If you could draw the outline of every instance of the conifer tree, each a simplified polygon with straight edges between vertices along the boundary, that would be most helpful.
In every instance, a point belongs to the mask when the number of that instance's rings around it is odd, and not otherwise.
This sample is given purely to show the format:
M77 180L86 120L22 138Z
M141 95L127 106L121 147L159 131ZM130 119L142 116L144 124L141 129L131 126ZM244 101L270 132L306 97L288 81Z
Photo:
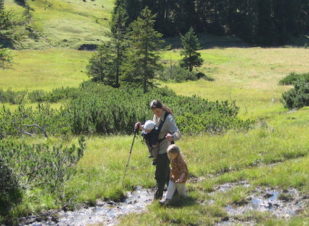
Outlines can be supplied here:
M187 69L191 72L192 72L193 68L201 66L203 62L203 59L201 58L201 54L196 51L200 48L200 46L198 38L194 32L193 28L191 27L188 32L184 35L181 35L181 40L183 48L182 52L181 50L181 55L184 56L180 63L180 66Z
M0 11L4 10L4 0L0 0Z
M101 44L96 54L91 58L87 67L88 73L91 78L95 81L99 81L116 88L120 87L121 66L123 63L124 58L124 54L127 44L126 37L127 27L128 25L126 11L124 10L125 4L126 4L124 0L117 0L114 7L112 16L112 20L110 24L110 32L106 35L111 39L108 41L106 41Z
M126 5L126 1L124 0L118 0L115 2L115 6L113 11L111 25L110 24L111 29L111 33L110 37L111 37L112 46L114 47L113 51L115 52L115 57L114 66L115 72L114 83L114 87L120 87L121 66L123 63L124 57L124 53L126 49L127 45L127 39L126 41L128 22L128 17L127 13L125 9Z
M161 45L163 42L161 39L162 35L154 29L155 20L155 16L147 7L142 10L141 14L130 26L131 30L129 33L129 47L126 52L126 60L122 67L124 75L123 75L122 79L127 82L143 87L144 92L147 92L149 87L153 85L152 79L153 80L157 71L162 67L159 63L159 55L156 51L160 49Z
M87 67L88 75L91 77L93 81L102 82L107 85L114 86L115 60L115 56L113 47L111 42L109 41L101 44L98 49L95 55L91 58Z

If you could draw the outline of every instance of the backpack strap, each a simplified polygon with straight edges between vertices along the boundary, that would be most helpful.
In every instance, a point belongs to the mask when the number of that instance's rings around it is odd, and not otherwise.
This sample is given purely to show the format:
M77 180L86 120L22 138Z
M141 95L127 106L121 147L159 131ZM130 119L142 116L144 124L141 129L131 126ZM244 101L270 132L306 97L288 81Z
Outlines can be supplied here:
M158 134L160 134L160 132L166 119L168 116L169 115L171 114L167 112L166 111L164 118L164 120L160 122L160 124L158 128ZM165 137L161 139L158 139L158 142L161 143L164 139L165 141Z

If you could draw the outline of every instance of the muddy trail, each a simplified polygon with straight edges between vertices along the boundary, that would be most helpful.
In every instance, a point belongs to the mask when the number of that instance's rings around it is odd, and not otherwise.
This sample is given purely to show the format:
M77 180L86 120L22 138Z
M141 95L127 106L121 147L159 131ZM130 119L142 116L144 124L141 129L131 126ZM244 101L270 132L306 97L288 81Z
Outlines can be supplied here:
M209 193L210 197L220 193L224 195L226 193L237 187L252 188L247 197L239 202L230 204L224 207L228 216L216 225L255 225L256 223L252 218L248 220L244 217L252 211L262 212L266 212L281 219L288 219L299 214L304 210L309 207L309 195L302 194L297 190L292 188L284 190L274 189L267 187L254 187L245 181L221 184L215 187L213 192ZM46 225L57 225L61 226L68 225L118 225L119 217L133 213L141 213L147 210L147 206L152 203L154 191L153 189L145 189L141 187L137 187L134 191L128 192L125 200L121 202L105 201L99 200L94 207L84 207L74 211L59 211L49 212L44 215L38 216L31 216L20 220L20 225L45 226ZM215 201L211 199L207 201L201 201L201 205L212 205Z
M63 211L65 210L51 212L44 214L40 216L32 216L25 218L21 219L20 224L21 225L41 226L50 225L64 226L71 225L81 226L90 225L117 225L119 217L132 213L140 213L146 210L147 206L152 202L153 198L154 191L151 189L145 189L138 186L134 191L128 192L126 198L123 202L105 201L100 200L96 202L96 206L92 207L85 207L78 210L72 211Z

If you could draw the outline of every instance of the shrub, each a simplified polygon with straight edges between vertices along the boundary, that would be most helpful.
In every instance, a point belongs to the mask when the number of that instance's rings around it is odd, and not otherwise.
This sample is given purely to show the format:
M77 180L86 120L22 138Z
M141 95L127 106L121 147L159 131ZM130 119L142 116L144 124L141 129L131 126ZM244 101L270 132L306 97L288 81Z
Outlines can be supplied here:
M47 97L46 98L47 93L42 90L35 90L29 93L28 94L28 100L29 98L30 102L34 103L35 102L42 102L46 101Z
M210 115L216 115L217 117L212 117L201 127L204 129L198 129L197 133L202 131L209 132L208 123L219 126L211 132L220 131L230 128L235 128L236 123L231 123L226 126L228 120L234 120L238 113L238 107L233 103L222 101L211 102L198 97L188 97L178 96L173 92L165 88L154 89L144 95L141 89L135 89L125 88L117 89L96 84L87 83L84 87L81 95L69 103L66 109L71 118L72 126L72 130L74 134L89 133L102 133L106 134L117 133L131 133L135 122L138 121L144 121L152 117L151 111L149 111L149 102L153 99L159 99L173 110L178 120L180 117L179 127L186 131L190 131L192 125L186 123L187 114L188 112L197 118L206 113ZM218 122L223 118L227 119L223 122Z
M291 73L287 76L281 80L279 82L280 85L292 85L298 80L303 80L308 83L309 81L309 73L298 74L293 72L294 73Z
M0 111L0 137L17 136L26 135L33 136L36 134L42 134L46 136L59 134L66 135L71 134L71 125L68 116L65 111L51 109L49 105L40 104L35 108L30 107L26 108L24 105L20 105L14 112L4 107Z
M166 67L164 68L159 75L159 79L163 81L170 81L181 82L191 80L196 80L198 79L194 72L190 72L190 71L184 68L177 65L172 65L168 67Z
M6 139L1 142L0 147L0 159L9 167L13 170L20 186L27 189L31 189L38 187L47 190L52 193L56 193L62 189L63 184L74 172L73 166L77 163L84 153L85 145L85 140L82 136L79 140L79 146L73 145L70 147L65 147L61 145L36 144L30 145L23 142L18 142L15 140Z
M282 98L284 106L290 109L295 108L300 108L305 106L309 106L309 82L307 82L304 80L296 80L298 81L294 82L294 88L282 94Z
M13 91L10 89L9 89L5 91L1 89L0 90L0 102L3 103L19 104L23 103L24 99L25 99L27 92L25 91Z
M59 91L60 95L54 95L55 99L51 98L48 93L43 99L54 100L64 98L69 98L69 100L60 110L51 109L47 104L39 104L37 109L27 108L22 105L15 111L11 111L4 108L0 113L0 134L2 137L13 136L41 134L47 135L77 134L128 134L132 132L135 121L144 121L153 117L149 107L149 102L153 99L159 99L173 110L176 117L181 119L178 124L185 131L192 131L192 125L187 123L185 118L190 119L191 115L185 113L190 113L196 118L204 117L206 113L214 117L210 117L206 124L201 125L203 129L197 129L196 132L215 132L237 127L234 120L237 116L239 108L233 102L223 101L212 102L195 96L191 97L178 96L172 91L166 88L155 88L144 94L142 89L138 88L123 87L118 89L92 82L87 82L82 84L80 89L62 89ZM210 130L211 124L218 128ZM37 101L40 94L36 94ZM220 122L223 118L225 121Z
M10 211L16 204L20 203L22 197L20 185L19 186L18 180L12 169L0 158L0 219L1 217L1 216L6 217L8 216ZM1 219L0 220L1 223Z
M79 88L65 87L67 88L61 87L63 88L58 88L54 89L50 92L46 92L41 90L36 90L29 93L28 94L28 99L32 102L48 102L53 103L58 102L61 100L75 98L78 96L79 96L80 89Z

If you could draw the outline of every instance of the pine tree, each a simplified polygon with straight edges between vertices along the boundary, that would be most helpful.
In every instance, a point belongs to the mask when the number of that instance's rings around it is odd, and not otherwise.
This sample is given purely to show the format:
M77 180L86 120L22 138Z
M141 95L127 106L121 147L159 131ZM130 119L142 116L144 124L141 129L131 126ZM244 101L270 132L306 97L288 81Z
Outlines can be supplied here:
M0 11L3 11L4 9L4 0L0 0Z
M114 64L115 72L114 87L120 87L121 66L123 63L124 57L124 53L127 47L127 39L126 41L128 22L128 16L126 10L125 11L126 5L126 1L124 0L116 0L115 5L112 16L112 21L110 26L111 28L111 36L110 34L112 44L113 44L115 55L115 59Z
M150 10L146 6L146 8L142 10L141 14L130 26L131 30L129 33L129 47L126 52L126 61L123 65L122 69L124 74L122 79L127 82L135 84L143 87L144 92L147 92L149 87L153 85L152 79L153 80L157 71L161 69L162 66L159 63L159 55L156 51L160 49L160 45L164 42L161 39L162 35L154 29L155 19L155 15L152 14Z
M192 72L193 68L201 66L203 62L203 59L201 58L201 54L196 51L200 48L200 46L198 38L194 32L193 28L191 27L188 32L184 35L181 35L181 40L183 48L182 52L181 50L181 55L184 56L180 63L180 66L187 69L191 72Z
M87 67L88 75L91 77L93 81L103 82L104 84L113 86L114 84L115 63L115 56L113 47L111 42L105 42L100 45L100 46L96 54L91 58Z

